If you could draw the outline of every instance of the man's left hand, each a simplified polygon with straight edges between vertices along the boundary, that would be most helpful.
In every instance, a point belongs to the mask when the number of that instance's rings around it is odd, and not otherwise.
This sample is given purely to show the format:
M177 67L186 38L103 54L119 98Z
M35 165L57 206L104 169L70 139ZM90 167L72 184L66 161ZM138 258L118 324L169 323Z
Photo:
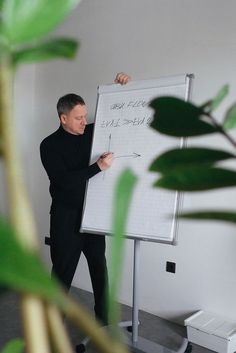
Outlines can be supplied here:
M119 73L117 73L117 74L114 81L116 83L120 83L118 84L124 85L128 83L131 79L131 77L125 73L121 72Z

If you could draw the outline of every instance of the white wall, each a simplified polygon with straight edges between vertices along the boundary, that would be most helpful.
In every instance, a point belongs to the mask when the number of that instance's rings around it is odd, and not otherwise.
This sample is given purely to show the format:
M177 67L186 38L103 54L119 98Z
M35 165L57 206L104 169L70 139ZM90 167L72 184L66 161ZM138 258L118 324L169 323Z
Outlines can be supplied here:
M36 66L35 96L33 137L28 154L27 164L31 166L31 190L42 242L44 235L48 233L49 224L48 215L50 200L48 194L48 182L39 160L38 147L41 140L58 126L55 107L58 97L69 92L76 92L84 97L89 107L89 117L93 119L96 100L96 88L98 84L111 82L116 72L124 71L130 74L134 80L186 73L194 73L196 77L194 84L193 100L198 103L202 102L213 96L223 84L230 83L231 93L217 113L219 120L229 103L235 100L236 84L234 77L236 66L236 23L235 18L236 4L235 0L157 0L103 0L97 1L87 0L82 2L78 8L58 30L58 34L71 36L80 39L81 45L78 56L73 62L57 61ZM151 243L142 243L141 249L140 292L140 308L171 320L180 321L194 311L201 309L209 310L236 320L235 302L236 288L235 272L236 266L236 231L234 226L213 222L180 222L178 247ZM191 209L217 206L234 208L236 193L234 189L185 195L185 208ZM123 282L120 297L122 302L130 304L132 293L131 283L133 247L132 241L127 241L125 257ZM74 280L75 285L85 289L91 289L86 263L82 259ZM222 138L217 136L191 140L195 143L213 144L219 147L227 145ZM165 261L174 261L177 265L176 275L165 272ZM49 263L48 249L42 245L44 260Z

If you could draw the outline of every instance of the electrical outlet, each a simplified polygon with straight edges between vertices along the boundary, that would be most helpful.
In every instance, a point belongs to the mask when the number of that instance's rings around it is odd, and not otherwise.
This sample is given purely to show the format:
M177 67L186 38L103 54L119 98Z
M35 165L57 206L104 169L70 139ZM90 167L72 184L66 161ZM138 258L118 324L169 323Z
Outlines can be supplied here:
M176 271L176 263L167 261L166 264L166 271L168 272L175 273Z

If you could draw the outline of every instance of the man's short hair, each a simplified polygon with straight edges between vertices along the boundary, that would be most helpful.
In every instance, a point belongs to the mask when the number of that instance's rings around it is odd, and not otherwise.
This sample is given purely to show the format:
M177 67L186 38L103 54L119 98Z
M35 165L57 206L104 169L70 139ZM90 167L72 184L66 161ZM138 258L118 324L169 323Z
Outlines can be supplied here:
M59 119L62 114L66 114L70 112L76 105L85 105L85 103L82 97L72 93L63 96L60 98L59 99L57 103L57 110Z

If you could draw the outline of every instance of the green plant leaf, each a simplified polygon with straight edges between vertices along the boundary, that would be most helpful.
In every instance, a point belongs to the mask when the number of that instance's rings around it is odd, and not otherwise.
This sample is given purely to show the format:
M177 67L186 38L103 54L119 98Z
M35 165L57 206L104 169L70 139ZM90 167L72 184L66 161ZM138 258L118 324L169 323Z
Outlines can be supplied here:
M49 41L44 42L34 47L27 48L13 52L12 56L13 64L16 65L23 62L31 63L34 62L38 62L58 58L63 58L72 59L75 55L77 50L78 44L76 40L63 38L59 38L57 39L53 39Z
M224 160L231 158L236 158L236 156L230 153L225 151L205 148L197 148L191 147L193 148L174 149L166 152L156 158L151 165L149 169L150 171L154 171L163 173L167 173L175 169L191 168L198 165L207 165L209 166L219 161Z
M210 109L210 111L212 111L216 110L221 103L228 94L229 92L229 85L227 84L223 86L219 91L215 97L212 101Z
M193 167L187 169L175 170L165 175L155 182L154 186L172 190L187 191L200 191L220 188L227 187L236 186L236 172L231 170L218 168L198 167Z
M234 129L236 126L236 103L234 103L227 112L224 120L223 127L228 130L230 129Z
M190 103L180 99L173 97L161 97L153 100L150 105L155 111L154 118L150 126L159 132L167 135L179 137L195 136L217 132L218 132L217 128L210 124L200 119L204 113L202 109Z
M197 211L193 212L183 213L178 216L181 218L187 219L204 220L225 221L227 222L236 223L236 213L231 211L219 211L208 210L204 211Z
M19 44L41 38L56 28L76 6L81 1L79 0L27 0L22 1L20 0L9 0L3 2L2 9L2 31L8 39L11 44Z
M109 320L111 324L117 324L119 320L119 315L117 303L117 293L120 286L120 281L122 269L121 270L123 252L123 248L125 236L125 230L128 217L128 212L129 208L134 187L137 181L136 176L128 168L120 175L116 184L113 207L113 212L112 223L113 233L111 249L111 264L109 274L110 272L110 287L108 303L109 311Z
M6 223L0 220L0 228L1 240L0 247L1 251L0 262L0 286L20 292L24 292L35 294L42 297L47 300L52 301L57 304L61 304L64 300L64 296L61 291L59 286L55 280L51 278L39 259L36 255L22 248L16 239L14 232Z
M1 352L2 353L21 353L23 350L24 346L24 342L20 339L14 339L12 340L6 344Z
M224 85L218 92L216 96L211 100L210 100L203 104L202 108L208 113L209 113L217 109L218 107L222 102L227 95L228 95L229 91L229 85Z

